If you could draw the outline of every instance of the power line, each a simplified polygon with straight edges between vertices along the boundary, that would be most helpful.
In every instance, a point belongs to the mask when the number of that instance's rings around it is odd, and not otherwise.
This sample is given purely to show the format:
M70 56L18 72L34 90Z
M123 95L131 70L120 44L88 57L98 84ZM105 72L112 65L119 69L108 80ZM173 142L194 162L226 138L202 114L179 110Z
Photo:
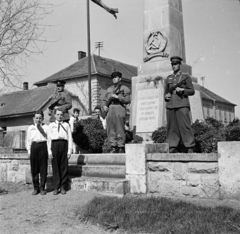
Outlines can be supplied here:
M103 49L103 42L95 42L95 48L98 49L98 54L100 57L100 51L102 47Z

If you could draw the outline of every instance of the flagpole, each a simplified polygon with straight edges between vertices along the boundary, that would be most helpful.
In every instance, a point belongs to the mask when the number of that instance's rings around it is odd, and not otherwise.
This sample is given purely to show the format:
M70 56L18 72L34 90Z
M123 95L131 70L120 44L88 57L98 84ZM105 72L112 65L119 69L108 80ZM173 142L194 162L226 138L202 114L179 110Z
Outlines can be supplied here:
M90 34L90 10L89 1L91 0L86 0L87 2L87 33L88 49L88 85L89 101L89 115L93 114L92 113L92 109L91 94L91 53L90 55L91 51L91 47Z

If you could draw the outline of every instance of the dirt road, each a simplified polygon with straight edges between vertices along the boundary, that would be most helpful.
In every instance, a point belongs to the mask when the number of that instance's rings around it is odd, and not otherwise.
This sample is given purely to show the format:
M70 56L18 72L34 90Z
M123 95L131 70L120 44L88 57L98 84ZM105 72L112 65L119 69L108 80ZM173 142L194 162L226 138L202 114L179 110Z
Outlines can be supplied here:
M108 234L111 233L100 228L100 227L80 222L76 215L75 211L79 209L87 202L97 195L91 193L83 192L70 191L65 195L59 195L55 196L49 193L45 196L39 194L35 196L31 195L32 189L25 190L23 191L15 191L4 195L0 195L0 234L21 234L25 233L38 234L66 234Z

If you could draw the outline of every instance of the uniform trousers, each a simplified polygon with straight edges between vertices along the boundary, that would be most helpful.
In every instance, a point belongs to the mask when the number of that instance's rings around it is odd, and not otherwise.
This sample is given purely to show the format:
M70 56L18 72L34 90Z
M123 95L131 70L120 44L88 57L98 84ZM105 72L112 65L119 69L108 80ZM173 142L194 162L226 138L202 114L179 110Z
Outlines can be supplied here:
M52 140L52 154L53 158L52 160L53 180L53 185L55 190L57 190L60 188L65 188L67 182L68 166L68 159L67 155L68 151L68 144L67 140Z
M190 112L190 108L188 107L180 107L182 108L167 109L167 138L169 145L170 148L175 148L178 146L181 139L185 147L190 148L194 147L195 146L194 135L191 125Z
M33 184L35 190L39 190L39 188L44 191L47 178L48 157L47 144L46 142L45 142L34 142L31 144L30 157L31 172ZM40 175L40 185L39 182L39 173Z
M106 119L106 128L109 142L112 147L120 147L118 148L124 147L126 139L125 130L125 126L126 112L125 108L121 105L117 105L111 104L113 105L110 105L108 113Z

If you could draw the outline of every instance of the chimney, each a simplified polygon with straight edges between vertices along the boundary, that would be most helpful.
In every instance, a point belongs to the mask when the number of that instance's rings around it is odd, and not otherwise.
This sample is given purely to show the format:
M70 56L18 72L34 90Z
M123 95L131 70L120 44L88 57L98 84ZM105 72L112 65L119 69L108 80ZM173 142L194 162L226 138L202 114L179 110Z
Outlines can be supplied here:
M80 60L86 57L86 52L80 51L78 51L78 60Z
M23 90L28 90L28 82L23 82Z

